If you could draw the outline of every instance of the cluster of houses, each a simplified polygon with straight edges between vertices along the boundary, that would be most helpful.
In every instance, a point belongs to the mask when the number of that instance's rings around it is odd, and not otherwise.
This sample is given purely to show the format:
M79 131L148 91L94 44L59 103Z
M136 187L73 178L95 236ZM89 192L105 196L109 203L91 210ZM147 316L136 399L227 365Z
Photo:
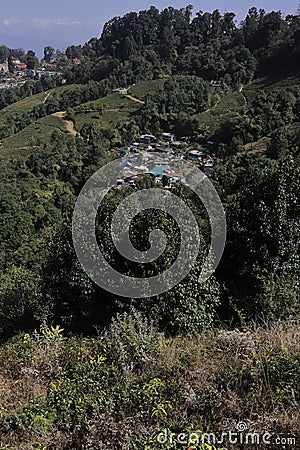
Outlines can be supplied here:
M21 85L25 83L25 81L19 79L19 75L22 74L27 75L26 70L27 72L27 68L26 64L22 63L17 59L16 58L12 58L12 62L14 65L14 75L10 74L8 61L7 60L0 64L0 75L2 75L0 85L0 89L8 89L16 87Z
M14 74L18 76L21 76L28 75L29 72L26 64L21 62L18 58L12 57L11 60L12 64L14 67Z
M18 77L28 77L34 80L39 80L44 76L46 75L52 77L58 74L55 64L48 63L44 63L40 65L37 69L28 69L26 64L22 62L18 59L13 57L11 60L14 67L14 75Z
M13 78L10 78L6 79L2 82L0 82L0 90L3 89L9 89L14 88L18 86L20 86L26 83L26 81L22 80L18 80L18 81Z
M183 142L176 140L176 136L171 133L163 133L159 139L155 136L148 134L143 135L128 148L121 147L113 150L113 152L122 156L127 155L127 160L123 163L122 170L123 174L116 182L115 186L119 189L126 187L136 187L138 182L146 178L150 179L153 182L162 184L167 189L172 189L179 183L186 184L185 176L179 172L174 172L167 161L177 161L188 160L198 164L203 170L207 176L211 176L216 159L205 152L188 148L184 148L185 146ZM147 164L140 164L141 161L147 161Z
M0 74L3 80L0 84L0 89L10 89L25 83L24 79L25 80L29 78L33 80L40 80L44 76L53 77L57 75L62 75L57 70L56 64L52 63L48 63L42 62L37 69L28 69L26 63L22 62L16 57L12 57L11 60L14 69L12 74L10 74L8 61L6 60L4 63L0 64ZM73 60L73 64L79 64L81 60Z

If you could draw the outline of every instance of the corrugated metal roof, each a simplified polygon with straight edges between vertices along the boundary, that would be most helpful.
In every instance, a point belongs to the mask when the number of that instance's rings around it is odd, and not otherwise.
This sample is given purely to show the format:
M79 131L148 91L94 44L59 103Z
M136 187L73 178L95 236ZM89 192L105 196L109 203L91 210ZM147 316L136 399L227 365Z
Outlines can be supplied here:
M164 173L166 169L165 167L164 167L157 166L153 168L150 172L150 174L151 174L156 177L157 176L164 174Z

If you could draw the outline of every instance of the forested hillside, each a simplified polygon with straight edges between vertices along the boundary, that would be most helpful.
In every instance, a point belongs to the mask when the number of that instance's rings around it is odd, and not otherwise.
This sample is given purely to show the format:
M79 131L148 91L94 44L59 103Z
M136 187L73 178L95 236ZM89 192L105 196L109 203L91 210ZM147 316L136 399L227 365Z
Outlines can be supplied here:
M82 47L73 46L68 48L67 53L70 57L84 58L85 63L77 67L71 78L86 80L92 79L97 80L107 77L122 84L132 84L141 78L146 79L175 74L183 74L196 75L205 79L223 80L228 86L251 81L257 72L266 69L279 69L285 66L296 69L299 67L299 15L283 17L280 12L266 13L263 9L251 8L246 18L240 25L236 22L234 13L229 12L222 15L217 9L213 13L195 12L192 19L192 5L179 10L170 7L160 12L154 7L139 13L130 12L123 17L117 17L105 24L100 39L93 38Z
M180 449L188 446L159 446L150 439L161 429L208 430L234 414L237 421L247 416L261 428L265 417L281 417L273 432L290 433L299 429L299 385L300 369L298 349L300 300L300 206L300 16L251 9L242 24L236 24L234 13L196 12L189 6L179 10L170 7L160 12L155 8L114 18L105 24L100 38L93 38L82 46L69 46L60 76L27 82L24 86L0 91L0 337L4 343L0 352L0 361L5 367L3 381L10 393L15 379L23 384L24 396L17 393L13 401L6 397L0 410L0 435L7 449L103 448ZM212 277L203 285L198 284L202 261L210 242L210 225L206 212L186 186L176 184L173 190L193 210L199 229L202 249L195 266L180 284L164 294L146 299L127 299L110 294L91 281L77 260L72 241L72 215L77 197L89 177L98 169L118 157L146 133L157 136L167 133L176 135L175 154L188 155L192 150L207 155L214 163L207 173L222 200L227 220L227 242L221 262ZM134 188L111 189L97 218L97 236L107 258L115 269L133 276L145 277L143 264L132 265L117 253L110 238L110 220L119 203L136 190L161 186L148 177L140 177ZM176 226L167 215L153 211L137 216L132 226L132 243L141 251L147 249L147 235L156 226L170 235L165 256L146 268L150 277L171 265L177 257L180 240ZM96 425L103 422L107 415L115 437L99 437ZM207 392L195 380L203 362L208 377ZM136 422L140 431L133 432L134 446L130 446L130 432ZM256 384L264 401L255 401ZM38 374L40 379L36 389L29 388ZM285 423L284 416L288 408L293 419ZM120 426L127 430L123 448ZM223 332L218 329L224 327L242 330ZM198 160L198 168L206 170L203 161ZM248 330L257 327L252 339ZM202 403L195 400L196 395L204 397ZM191 343L181 336L193 336ZM259 327L269 324L268 332ZM76 57L81 64L71 63Z

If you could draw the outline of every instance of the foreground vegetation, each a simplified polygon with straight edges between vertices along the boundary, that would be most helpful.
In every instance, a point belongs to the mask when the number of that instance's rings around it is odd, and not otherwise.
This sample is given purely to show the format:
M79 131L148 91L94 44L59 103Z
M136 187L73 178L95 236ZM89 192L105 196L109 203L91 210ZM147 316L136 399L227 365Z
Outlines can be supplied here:
M168 433L203 433L234 429L243 422L249 431L296 439L299 447L300 315L300 73L300 14L284 17L278 12L267 13L252 7L240 28L235 25L233 13L199 13L191 20L191 6L180 10L169 7L161 13L152 6L147 12L131 13L106 23L101 38L67 49L67 59L80 58L81 64L66 64L63 77L43 78L40 82L28 81L23 87L0 92L0 271L0 449L48 450L63 449L213 450L209 443L180 445L175 442L159 445L155 437L163 429ZM172 131L184 150L197 149L213 155L216 162L209 175L221 198L227 217L228 238L223 258L213 276L203 286L198 283L202 260L208 249L210 224L206 213L187 188L179 185L173 190L193 211L200 231L201 253L189 275L177 287L155 298L140 300L115 297L94 284L83 271L73 249L71 225L75 202L84 184L93 173L117 156L111 149L130 146L142 133L159 134ZM134 219L131 232L132 244L141 251L145 250L150 230L158 227L166 232L169 242L163 257L146 267L132 264L116 252L110 237L110 218L119 204L134 188L110 191L97 218L97 236L105 256L116 270L131 276L157 275L175 261L180 243L177 227L166 214L152 210ZM137 184L137 190L158 185L144 177ZM238 447L224 442L226 449ZM266 448L280 448L274 442Z
M158 444L156 437L159 432L166 429L168 434L184 432L221 432L243 421L247 424L248 431L262 434L267 431L275 437L294 438L299 444L300 434L299 392L300 369L300 325L296 322L230 331L219 329L192 335L170 338L156 332L135 310L128 315L118 316L107 330L96 337L68 337L61 328L43 326L33 333L18 335L0 348L1 380L0 440L4 449L109 449L193 449L215 448L201 445ZM298 448L295 446L262 445L258 448ZM237 447L227 442L224 446L229 449ZM249 445L242 448L255 448Z

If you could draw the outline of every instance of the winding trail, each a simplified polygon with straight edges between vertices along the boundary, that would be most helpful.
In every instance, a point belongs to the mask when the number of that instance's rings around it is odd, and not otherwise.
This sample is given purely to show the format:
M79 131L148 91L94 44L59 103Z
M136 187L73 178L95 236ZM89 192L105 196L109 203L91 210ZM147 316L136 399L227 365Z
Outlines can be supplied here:
M246 97L243 92L244 88L244 86L242 83L239 89L239 92L242 96L245 102L245 105L248 105L248 101Z
M52 93L51 91L47 93L43 101L43 103L44 105Z
M137 103L141 104L145 104L145 102L137 98L130 95L131 94L126 94L125 97Z

